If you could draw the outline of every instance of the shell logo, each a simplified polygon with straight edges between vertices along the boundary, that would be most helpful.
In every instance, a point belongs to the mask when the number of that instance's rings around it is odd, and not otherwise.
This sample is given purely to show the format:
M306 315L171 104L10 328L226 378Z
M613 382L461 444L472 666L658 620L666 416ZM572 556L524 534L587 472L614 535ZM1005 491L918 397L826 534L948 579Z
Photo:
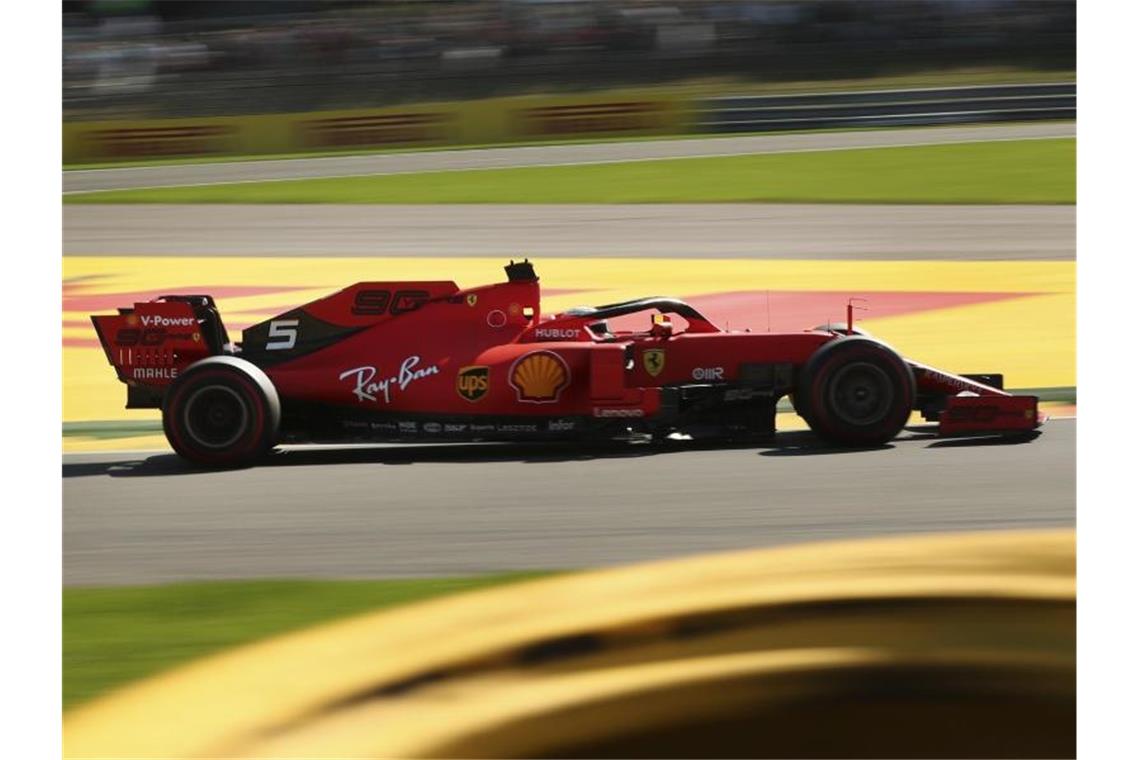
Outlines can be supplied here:
M516 390L518 401L533 403L553 403L557 401L560 394L570 383L571 377L569 369L563 359L557 354L547 351L539 351L527 354L519 359L513 364L509 373L509 384Z

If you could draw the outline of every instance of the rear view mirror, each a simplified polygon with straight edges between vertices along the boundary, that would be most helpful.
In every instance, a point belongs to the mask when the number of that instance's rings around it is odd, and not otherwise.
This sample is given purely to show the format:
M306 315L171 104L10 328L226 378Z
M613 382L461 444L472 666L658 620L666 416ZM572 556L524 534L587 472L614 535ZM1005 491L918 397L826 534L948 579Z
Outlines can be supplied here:
M652 326L650 332L654 337L667 338L673 334L673 326L671 321L667 315L657 313L652 316Z

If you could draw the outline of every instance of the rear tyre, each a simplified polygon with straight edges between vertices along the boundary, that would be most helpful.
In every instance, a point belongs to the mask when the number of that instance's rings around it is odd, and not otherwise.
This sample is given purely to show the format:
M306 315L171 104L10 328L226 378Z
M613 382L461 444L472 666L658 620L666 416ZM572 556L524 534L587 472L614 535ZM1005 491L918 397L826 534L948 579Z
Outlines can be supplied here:
M262 370L249 362L235 357L210 357L193 365L172 384L165 396L163 406L163 426L167 439L177 454L197 464L212 467L233 467L251 464L264 455L275 444L280 418L280 403L274 386Z
M795 407L821 439L843 446L876 446L893 439L907 423L915 401L915 381L911 369L900 356L884 344L864 336L850 336L837 339L822 346L805 365L796 392Z

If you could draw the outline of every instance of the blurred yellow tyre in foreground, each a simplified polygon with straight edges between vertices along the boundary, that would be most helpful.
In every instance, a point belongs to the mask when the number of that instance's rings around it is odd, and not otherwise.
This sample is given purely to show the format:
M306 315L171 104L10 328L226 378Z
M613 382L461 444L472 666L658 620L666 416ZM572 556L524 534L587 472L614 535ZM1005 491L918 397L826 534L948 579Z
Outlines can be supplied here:
M1071 530L902 537L720 554L566 576L453 597L328 625L218 655L126 689L65 716L65 752L70 757L1065 757L1075 756L1075 539Z

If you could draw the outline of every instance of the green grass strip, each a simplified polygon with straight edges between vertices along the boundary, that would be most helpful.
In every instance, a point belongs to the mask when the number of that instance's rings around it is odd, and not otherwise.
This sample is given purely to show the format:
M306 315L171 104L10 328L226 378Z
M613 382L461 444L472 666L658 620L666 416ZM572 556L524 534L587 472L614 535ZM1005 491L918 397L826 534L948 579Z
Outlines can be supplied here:
M1047 139L664 160L604 164L277 181L73 194L64 197L67 203L265 203L288 204L325 203L633 203L734 202L873 203L1015 203L1070 204L1075 202L1075 139Z
M102 420L98 421L64 422L62 426L62 436L67 437L83 437L101 439L112 439L142 436L161 433L163 429L161 420Z
M337 618L420 600L542 576L536 572L469 577L368 581L237 581L186 583L151 586L99 588L72 587L63 589L63 699L65 708L80 703L126 683L227 648Z

